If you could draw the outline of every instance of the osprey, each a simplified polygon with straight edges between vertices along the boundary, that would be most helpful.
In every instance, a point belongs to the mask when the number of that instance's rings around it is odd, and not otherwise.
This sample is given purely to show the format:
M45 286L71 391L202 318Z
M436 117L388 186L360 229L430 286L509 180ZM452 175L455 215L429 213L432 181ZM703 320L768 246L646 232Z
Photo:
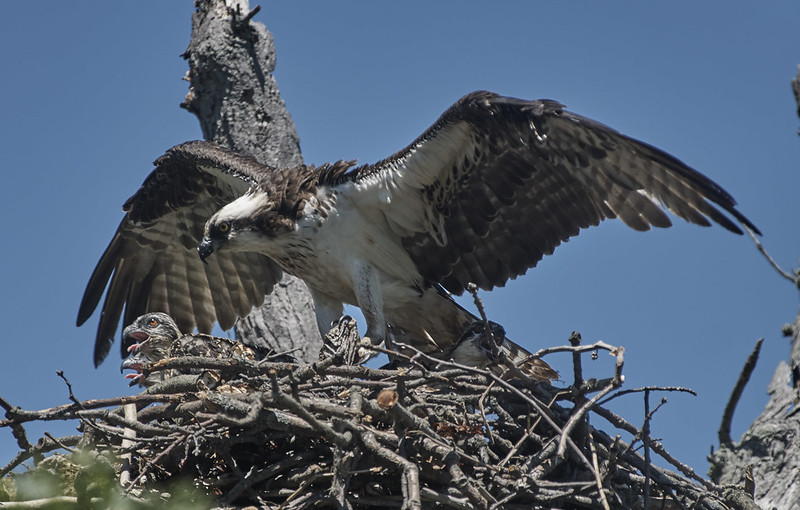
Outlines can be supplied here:
M532 356L529 352L516 345L505 337L505 330L498 322L477 320L462 333L458 340L438 357L452 360L463 365L480 368L487 368L497 375L504 376L508 372L507 367L497 363L495 352L502 352L524 373L538 380L552 380L558 378L558 373L541 360ZM323 344L319 358L323 360L340 353L344 365L361 365L371 358L371 352L363 346L364 339L359 337L355 321L352 317L345 315L333 323L330 330L323 338Z
M488 366L495 361L494 351L501 348L505 342L505 330L501 325L492 321L488 322L488 330L483 321L477 321L463 333L461 337L453 346L447 357L458 363L481 368Z
M339 354L343 365L360 365L368 361L374 354L362 345L363 340L358 333L356 320L348 315L344 315L332 324L330 329L323 337L323 342L319 354L319 360L322 361L334 357L337 353Z
M182 334L172 318L165 313L155 312L140 316L123 330L123 343L129 344L132 355L124 360L121 366L121 371L128 369L135 370L136 374L129 374L125 377L131 380L130 385L138 384L147 387L179 374L191 372L174 370L164 370L153 372L145 378L141 372L144 366L164 359L185 356L199 356L215 358L238 358L248 360L257 359L253 350L239 342L224 338L211 336L206 334Z
M366 335L375 343L393 339L431 353L448 353L479 319L454 302L449 293L461 294L470 281L487 291L523 274L564 241L605 218L618 218L637 231L672 225L665 209L692 223L707 226L714 222L740 235L740 224L758 233L756 227L736 209L735 200L713 181L657 148L628 137L604 125L566 110L562 104L551 100L522 100L479 90L460 99L408 147L375 164L359 166L342 161L317 167L271 168L209 142L195 141L174 147L155 162L155 169L122 208L127 213L90 279L78 315L78 326L93 313L108 283L93 356L97 365L106 357L124 306L125 324L146 311L170 312L181 329L209 332L215 320L225 329L262 302L284 270L304 280L314 298L319 329L323 335L342 314L344 302L360 307L367 322Z

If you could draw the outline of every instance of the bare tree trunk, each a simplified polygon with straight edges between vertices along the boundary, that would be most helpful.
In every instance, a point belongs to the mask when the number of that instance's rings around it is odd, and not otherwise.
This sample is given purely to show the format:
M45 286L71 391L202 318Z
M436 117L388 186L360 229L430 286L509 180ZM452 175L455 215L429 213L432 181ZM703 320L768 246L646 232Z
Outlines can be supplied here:
M197 116L201 125L204 138L252 156L262 163L282 167L302 164L298 135L293 122L285 107L272 74L275 66L275 52L272 37L263 24L250 21L258 9L250 11L247 0L199 0L192 18L192 34L190 44L184 56L189 62L190 89L182 106ZM249 345L261 348L268 347L280 351L298 349L297 357L306 360L314 359L319 351L320 339L310 294L301 280L285 275L265 301L264 305L236 323L236 335Z
M800 509L800 417L799 398L800 384L800 312L792 324L784 327L784 334L791 337L790 355L788 363L784 361L780 362L767 389L770 399L762 413L750 426L739 443L734 443L722 433L720 449L710 455L710 476L714 482L724 484L751 484L756 502L764 509ZM781 276L792 281L800 290L800 272L789 273L781 269L762 249L763 253ZM798 75L791 83L800 116L800 69Z
M797 407L800 384L797 368L800 364L800 313L792 324L784 326L784 334L791 337L790 361L780 361L767 388L770 399L762 412L751 424L738 443L733 442L730 436L730 425L735 407L758 357L762 339L749 357L725 410L719 434L720 447L709 456L709 476L717 485L742 485L760 507L766 509L800 509L800 486L797 482L800 477L800 411ZM800 288L800 280L795 276L792 281Z
M728 442L721 444L720 448L710 455L710 477L716 484L746 484L749 477L754 489L754 498L761 508L770 509L774 508L781 509L800 508L800 486L797 482L800 477L800 413L797 408L797 388L792 386L791 366L783 360L778 366L767 389L770 399L762 413L750 426L738 443ZM800 314L791 327L793 346L800 345ZM798 349L793 349L793 354L798 354Z

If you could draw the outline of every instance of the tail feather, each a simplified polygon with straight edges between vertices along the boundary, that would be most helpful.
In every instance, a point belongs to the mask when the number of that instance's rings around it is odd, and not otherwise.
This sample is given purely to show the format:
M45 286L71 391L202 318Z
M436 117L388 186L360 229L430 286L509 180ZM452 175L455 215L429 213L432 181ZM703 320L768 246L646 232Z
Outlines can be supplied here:
M505 337L503 342L499 347L500 351L523 373L532 379L542 381L558 380L560 374L544 361L534 356L528 351ZM489 368L497 375L503 377L507 375L509 369L501 364L494 364Z

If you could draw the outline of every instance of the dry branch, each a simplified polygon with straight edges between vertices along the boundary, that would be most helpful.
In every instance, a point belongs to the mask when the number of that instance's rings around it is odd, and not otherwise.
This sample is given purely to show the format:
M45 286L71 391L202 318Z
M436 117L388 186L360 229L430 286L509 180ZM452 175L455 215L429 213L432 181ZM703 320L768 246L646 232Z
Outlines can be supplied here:
M573 352L576 360L597 348L606 348L618 357L614 372L601 386L588 386L576 366L576 385L562 390L528 380L504 380L484 370L426 358L422 353L394 356L407 362L395 371L336 365L328 359L312 365L198 358L165 359L148 370L184 369L213 371L223 376L218 386L210 389L201 384L202 375L181 376L182 384L154 387L137 396L79 402L41 411L24 411L2 401L7 415L0 425L19 431L30 420L83 420L84 436L22 443L20 456L0 473L6 474L23 460L79 442L119 460L116 477L127 480L127 497L136 498L162 488L170 480L187 477L224 507L303 508L318 506L345 508L598 508L746 508L735 502L744 489L714 485L675 460L644 432L596 403L622 384L623 349L605 344L581 347L576 343L556 350ZM676 465L682 474L654 466L635 450L640 441L653 453ZM617 429L606 433L589 425L592 413L607 419ZM645 388L645 393L680 388ZM620 435L633 435L627 444Z
M744 389L756 365L762 344L764 339L762 338L757 341L753 351L748 358L742 370L724 411L718 435L720 444L730 444L732 441L730 433L731 429L731 425L735 409L738 403Z

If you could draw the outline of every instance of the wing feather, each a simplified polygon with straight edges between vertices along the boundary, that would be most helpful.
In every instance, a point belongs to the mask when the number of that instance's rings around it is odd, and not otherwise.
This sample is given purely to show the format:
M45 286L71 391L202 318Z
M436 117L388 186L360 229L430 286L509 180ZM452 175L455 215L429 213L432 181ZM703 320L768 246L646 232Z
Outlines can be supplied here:
M269 169L248 158L208 142L196 141L176 146L155 162L155 168L139 189L122 207L126 214L89 280L78 314L77 322L79 326L92 316L105 290L106 297L102 306L95 346L94 358L96 366L108 355L121 316L126 325L147 312L158 311L170 314L182 332L197 330L209 334L214 323L218 321L223 329L230 329L237 318L248 314L254 306L260 305L282 273L274 262L262 255L222 252L202 264L196 250L205 222L217 210L244 193Z
M220 263L230 262L229 257L211 257L207 261L213 269L205 272L209 289L220 289L216 292L212 292L211 297L213 302L213 306L216 311L217 320L223 330L226 330L231 328L239 315L237 311L238 307L234 303L234 299L241 295L237 293L230 294L229 286L225 281L225 276L228 271L235 273L235 267L224 268L220 267Z
M548 100L529 101L501 96L488 92L475 92L464 97L442 115L437 122L407 148L374 165L363 166L337 178L350 183L350 196L364 207L380 211L391 229L403 237L403 244L424 277L458 294L471 281L488 290L524 273L563 242L605 218L618 218L635 230L672 225L665 209L693 224L710 225L712 221L736 233L743 233L738 223L758 233L758 229L737 210L735 200L716 183L661 150L621 134L611 128L565 110L561 104Z

